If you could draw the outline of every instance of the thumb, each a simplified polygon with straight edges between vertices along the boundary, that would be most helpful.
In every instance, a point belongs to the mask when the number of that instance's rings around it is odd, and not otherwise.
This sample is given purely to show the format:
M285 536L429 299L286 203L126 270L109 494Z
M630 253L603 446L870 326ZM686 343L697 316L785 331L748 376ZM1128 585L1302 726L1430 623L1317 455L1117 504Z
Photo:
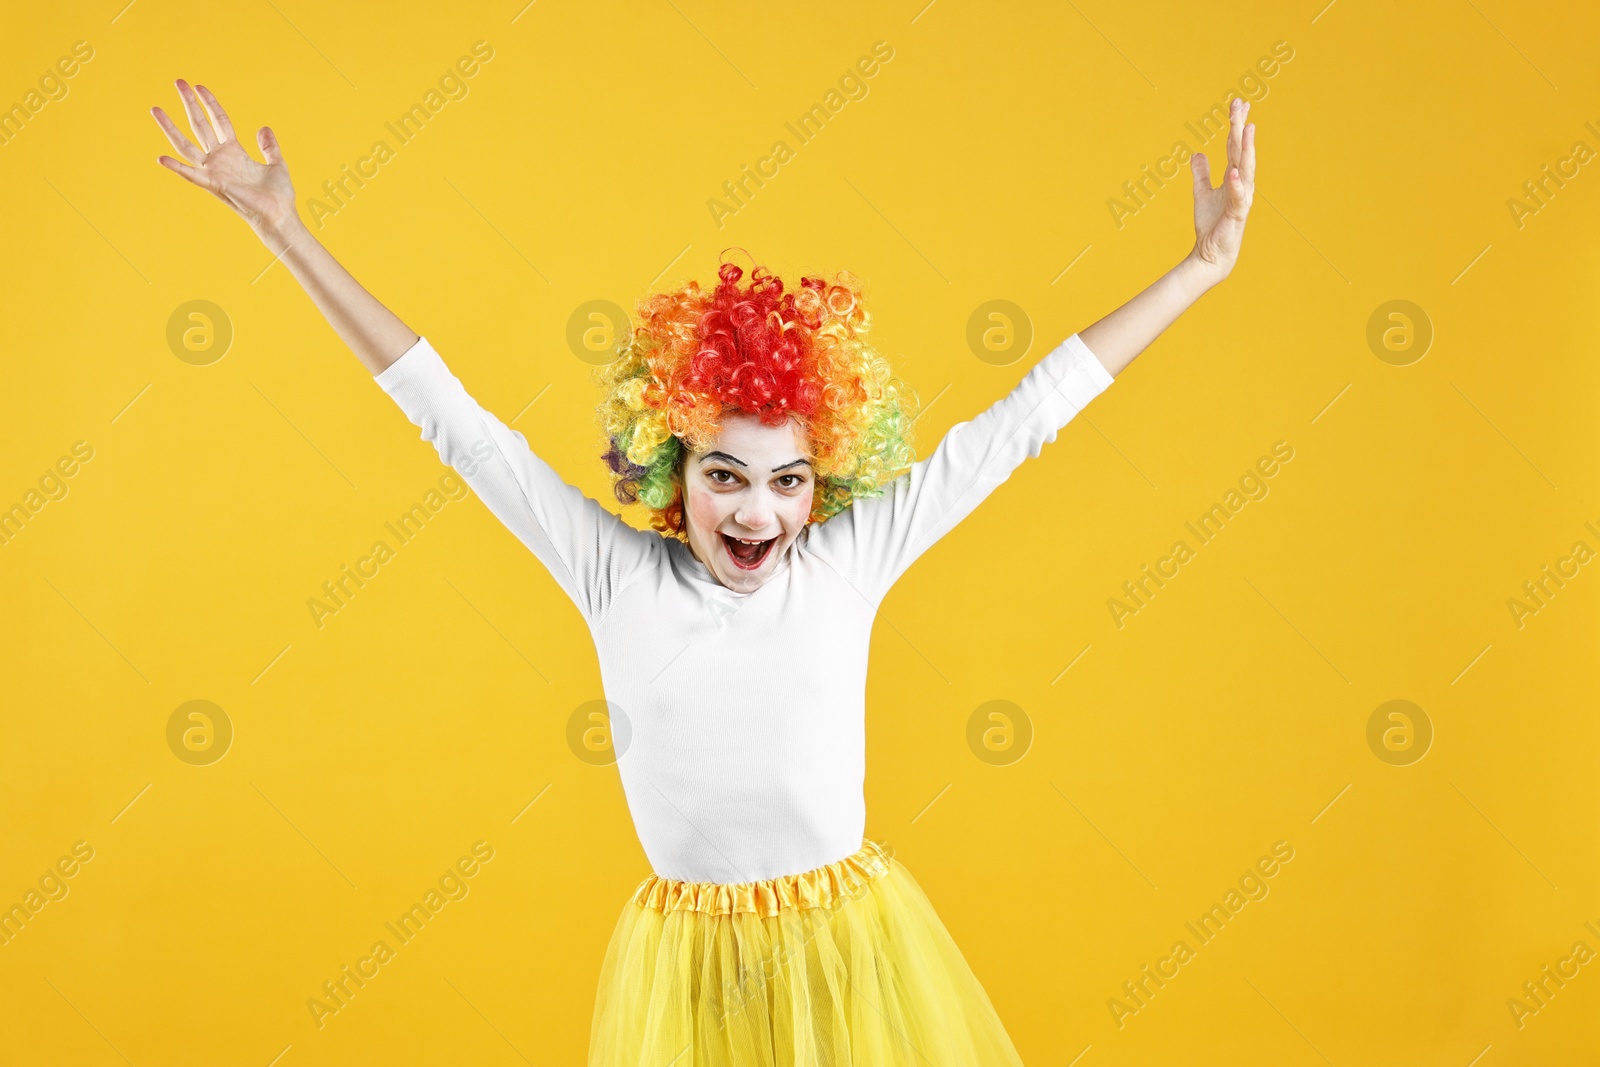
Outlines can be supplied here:
M1253 198L1253 190L1247 188L1237 167L1232 167L1226 175L1226 183L1228 187L1228 214L1242 220L1248 215Z
M1191 167L1195 198L1200 199L1212 191L1209 161L1204 152L1196 152L1191 158Z
M270 127L263 126L257 133L257 141L265 159L268 164L277 164L282 163L283 159L277 139Z

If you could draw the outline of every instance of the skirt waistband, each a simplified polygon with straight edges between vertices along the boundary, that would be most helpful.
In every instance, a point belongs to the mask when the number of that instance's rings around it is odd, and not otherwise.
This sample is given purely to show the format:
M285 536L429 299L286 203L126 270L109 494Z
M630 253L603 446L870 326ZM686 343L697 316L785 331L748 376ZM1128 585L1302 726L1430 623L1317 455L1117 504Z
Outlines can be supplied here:
M855 854L808 871L754 882L738 883L691 882L650 876L642 881L631 898L633 903L662 912L689 911L712 915L753 914L770 918L786 908L804 909L830 906L851 895L888 871L894 850L889 846L867 839Z

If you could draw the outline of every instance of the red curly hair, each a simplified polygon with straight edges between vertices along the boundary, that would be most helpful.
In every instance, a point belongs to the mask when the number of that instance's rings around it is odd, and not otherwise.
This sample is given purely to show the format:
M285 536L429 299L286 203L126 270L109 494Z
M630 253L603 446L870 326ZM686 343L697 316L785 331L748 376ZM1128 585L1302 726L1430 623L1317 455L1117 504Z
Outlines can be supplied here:
M610 447L603 457L614 476L616 496L624 503L640 502L652 510L652 527L665 534L684 536L682 461L688 453L707 449L720 432L724 412L749 412L773 427L797 417L806 429L817 484L811 521L822 521L848 506L857 495L873 496L912 464L911 421L904 407L909 390L891 374L888 363L866 343L871 318L863 306L861 282L844 270L832 281L807 275L793 293L764 266L753 267L747 288L740 289L741 267L724 261L718 269L719 283L709 294L693 281L678 289L642 299L633 336L613 361L596 372L606 391L599 417Z

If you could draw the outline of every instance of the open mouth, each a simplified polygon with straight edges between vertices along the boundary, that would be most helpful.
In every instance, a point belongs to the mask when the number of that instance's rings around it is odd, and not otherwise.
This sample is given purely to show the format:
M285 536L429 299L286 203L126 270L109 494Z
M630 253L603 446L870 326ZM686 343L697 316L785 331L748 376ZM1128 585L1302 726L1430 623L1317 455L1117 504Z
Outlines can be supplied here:
M747 541L721 533L722 539L730 558L737 567L744 570L753 570L761 567L777 539L775 538L759 541Z

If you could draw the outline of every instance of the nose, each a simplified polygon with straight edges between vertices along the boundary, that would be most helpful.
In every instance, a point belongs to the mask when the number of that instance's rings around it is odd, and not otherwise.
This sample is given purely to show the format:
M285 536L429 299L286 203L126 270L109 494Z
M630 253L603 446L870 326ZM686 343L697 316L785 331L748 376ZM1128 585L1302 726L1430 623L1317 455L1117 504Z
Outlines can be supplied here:
M770 528L774 514L772 503L763 490L756 490L745 495L734 512L734 519L741 527L754 533L764 532Z

